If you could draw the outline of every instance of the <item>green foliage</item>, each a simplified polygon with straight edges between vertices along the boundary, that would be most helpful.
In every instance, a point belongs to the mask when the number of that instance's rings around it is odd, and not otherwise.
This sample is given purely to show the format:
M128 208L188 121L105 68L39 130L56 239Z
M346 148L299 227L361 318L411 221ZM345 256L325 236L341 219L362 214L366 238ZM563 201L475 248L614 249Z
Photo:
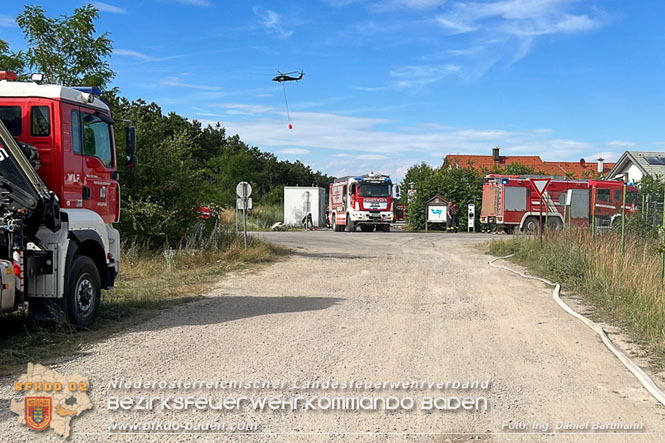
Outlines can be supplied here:
M409 183L414 183L415 195L407 204L408 223L412 229L425 229L425 202L438 194L458 205L459 226L467 226L467 205L473 203L479 209L482 197L482 176L477 171L470 167L466 168L444 168L434 169L424 163L410 168L405 175L403 185L405 190L409 189Z
M200 122L188 120L174 113L165 115L157 104L141 100L131 101L119 96L118 90L111 90L107 97L116 118L130 120L136 125L138 166L134 172L121 175L122 214L119 228L124 238L157 248L166 244L172 246L181 243L188 229L196 219L196 209L200 206L216 207L219 211L235 206L235 186L240 181L248 181L253 187L254 207L281 205L284 185L313 185L327 187L331 178L299 162L278 161L274 155L246 145L237 135L228 137L224 128L219 125L202 128ZM116 128L116 139L121 147L124 136L121 128ZM273 220L274 216L261 217L261 227Z
M7 42L0 39L0 71L10 71L14 72L19 73L23 72L25 66L24 55L20 50L17 54L9 50L9 46Z
M76 9L71 16L64 15L59 18L48 18L41 6L25 6L24 12L17 17L17 23L22 30L28 43L28 49L25 54L19 54L18 57L27 68L43 73L49 82L66 86L83 85L105 87L115 75L105 58L112 54L112 46L107 32L95 38L95 27L94 22L99 16L97 9L91 5L86 5ZM16 68L24 68L19 63Z

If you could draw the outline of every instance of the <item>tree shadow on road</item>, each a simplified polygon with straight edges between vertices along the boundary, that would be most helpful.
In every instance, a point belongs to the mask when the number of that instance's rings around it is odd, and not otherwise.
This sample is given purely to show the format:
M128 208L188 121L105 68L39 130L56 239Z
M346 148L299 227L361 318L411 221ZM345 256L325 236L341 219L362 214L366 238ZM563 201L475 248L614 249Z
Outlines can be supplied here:
M143 331L151 331L183 326L218 324L258 316L323 310L339 304L346 299L333 297L279 296L271 297L247 296L232 296L220 295L181 305L166 311L161 315L147 322L138 325L135 329Z
M317 259L337 259L360 260L365 259L378 258L373 255L362 255L362 253L349 254L345 253L340 253L328 252L322 253L301 251L297 250L291 251L291 255Z

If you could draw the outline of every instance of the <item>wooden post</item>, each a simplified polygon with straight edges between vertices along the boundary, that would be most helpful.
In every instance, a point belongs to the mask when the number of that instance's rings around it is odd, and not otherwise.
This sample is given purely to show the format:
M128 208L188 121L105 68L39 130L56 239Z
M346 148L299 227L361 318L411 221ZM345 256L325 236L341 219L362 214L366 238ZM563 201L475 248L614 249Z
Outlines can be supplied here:
M622 214L621 237L621 254L624 255L625 253L625 219L626 195L627 187L625 181L623 185L622 208Z
M592 218L592 237L596 236L595 235L595 210L596 202L595 204L596 196L596 189L592 187L591 189L592 195L592 210L591 214Z
M541 193L540 199L539 210L540 208L539 224L539 228L540 234L539 232L540 240L542 243L543 235L543 227L542 212L543 198Z

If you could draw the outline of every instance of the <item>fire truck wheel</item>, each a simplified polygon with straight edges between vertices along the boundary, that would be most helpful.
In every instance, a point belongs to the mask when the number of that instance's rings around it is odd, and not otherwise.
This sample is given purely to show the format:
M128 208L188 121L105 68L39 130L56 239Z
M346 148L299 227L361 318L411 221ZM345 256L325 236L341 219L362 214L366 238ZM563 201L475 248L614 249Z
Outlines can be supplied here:
M390 226L389 224L386 224L382 226L383 233L384 232L390 232L391 227ZM378 228L377 226L377 230L378 232Z
M334 233L335 232L339 232L341 231L343 227L337 224L336 216L337 215L333 214L333 219L332 224Z
M539 226L539 222L538 218L534 217L527 217L527 218L524 223L523 227L523 231L524 231L529 234L534 234L538 232Z
M374 230L374 226L370 225L361 225L360 227L362 232L371 232Z
M563 223L560 218L556 217L549 217L547 223L547 228L551 230L561 230L563 227Z
M100 304L101 294L101 286L99 274L96 266L92 259L86 256L75 256L71 264L69 276L66 282L64 298L65 310L68 319L71 324L78 326L88 326L92 323L94 319Z
M347 215L346 222L346 228L347 232L355 232L356 228L356 227L355 223L351 220L349 215Z

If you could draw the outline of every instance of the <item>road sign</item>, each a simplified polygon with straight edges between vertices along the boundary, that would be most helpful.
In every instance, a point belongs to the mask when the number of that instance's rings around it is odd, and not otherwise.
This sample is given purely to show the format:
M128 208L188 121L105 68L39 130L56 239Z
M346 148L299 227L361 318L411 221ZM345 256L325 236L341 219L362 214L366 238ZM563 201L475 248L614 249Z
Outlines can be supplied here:
M243 210L252 209L252 199L251 197L249 198L238 198L236 202L237 208L239 210Z
M475 233L475 204L469 204L468 207L468 224L467 222L469 232L473 230Z
M539 197L541 197L551 181L551 179L549 178L535 178L530 180L536 191Z
M246 181L242 181L237 184L236 191L237 196L241 198L246 198L250 197L252 192L252 188L250 184Z

